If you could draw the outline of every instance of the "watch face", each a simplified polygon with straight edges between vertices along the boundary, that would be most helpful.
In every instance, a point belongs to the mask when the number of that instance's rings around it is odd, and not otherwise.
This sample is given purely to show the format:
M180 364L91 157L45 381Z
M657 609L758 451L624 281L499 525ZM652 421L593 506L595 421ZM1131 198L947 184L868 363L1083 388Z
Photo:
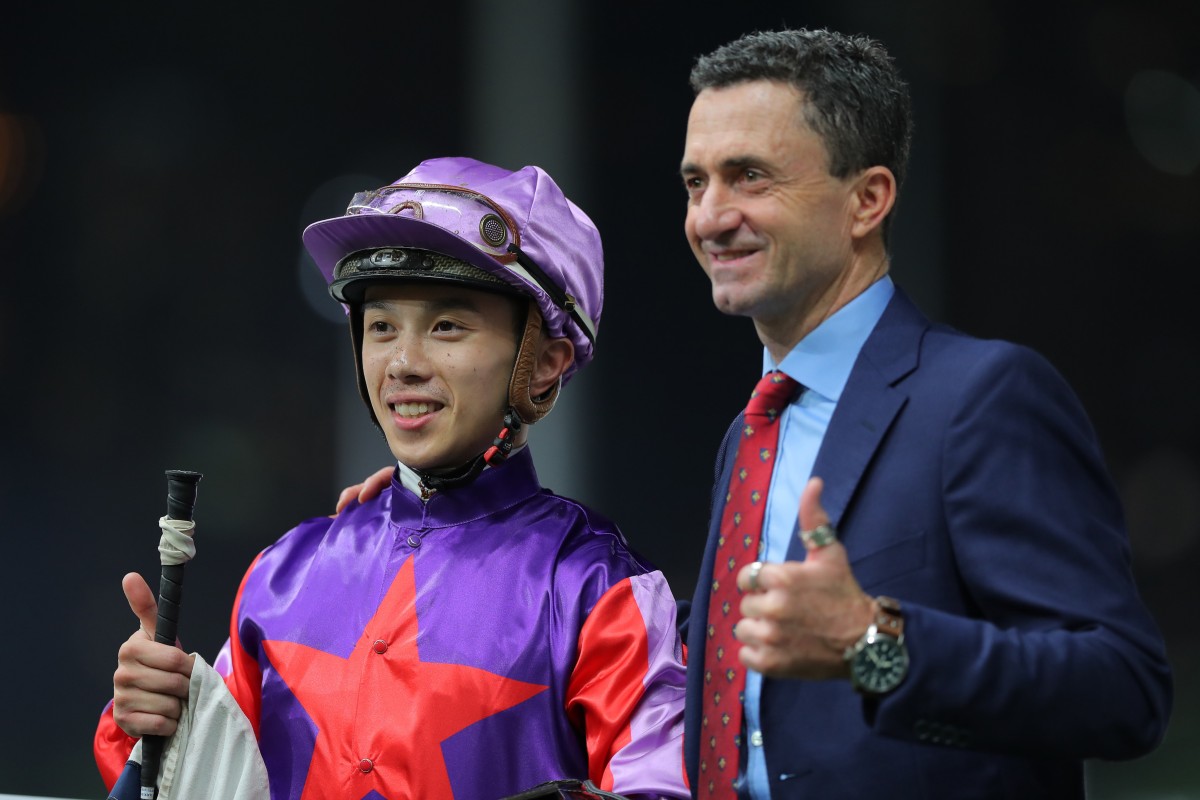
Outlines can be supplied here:
M851 663L852 676L856 685L866 692L875 693L883 693L894 689L901 681L907 672L908 656L906 649L895 639L889 636L879 636L866 644L854 657Z

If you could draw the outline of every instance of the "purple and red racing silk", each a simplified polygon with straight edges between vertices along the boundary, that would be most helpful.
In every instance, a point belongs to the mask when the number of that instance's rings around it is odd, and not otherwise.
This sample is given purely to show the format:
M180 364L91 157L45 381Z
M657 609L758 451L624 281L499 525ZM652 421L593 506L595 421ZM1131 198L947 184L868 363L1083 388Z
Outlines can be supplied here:
M260 554L244 578L233 613L231 636L214 665L253 725L268 770L273 800L324 798L501 798L557 778L589 778L602 788L632 797L689 798L683 767L682 736L685 673L672 596L663 576L633 553L614 524L582 505L541 488L527 447L499 468L486 470L471 484L421 499L395 482L374 501L301 524ZM96 738L97 761L111 786L133 743L117 729L108 710Z

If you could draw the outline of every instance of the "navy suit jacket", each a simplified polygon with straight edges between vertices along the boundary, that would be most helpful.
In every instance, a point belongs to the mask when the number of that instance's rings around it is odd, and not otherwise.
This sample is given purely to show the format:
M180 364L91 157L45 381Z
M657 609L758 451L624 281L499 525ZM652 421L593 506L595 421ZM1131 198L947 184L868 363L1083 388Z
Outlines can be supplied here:
M1160 634L1135 590L1122 510L1088 419L1071 389L1043 357L1011 343L980 340L929 322L899 289L860 353L819 450L813 473L826 481L822 501L847 550L854 575L868 594L893 596L902 602L911 667L903 684L881 700L863 699L844 681L764 680L761 706L763 742L773 798L1082 798L1082 758L1132 758L1152 750L1163 736L1171 704L1171 678ZM692 787L697 783L707 607L719 520L741 424L735 420L720 450L709 535L689 625L686 761ZM797 537L787 558L803 560L804 547Z

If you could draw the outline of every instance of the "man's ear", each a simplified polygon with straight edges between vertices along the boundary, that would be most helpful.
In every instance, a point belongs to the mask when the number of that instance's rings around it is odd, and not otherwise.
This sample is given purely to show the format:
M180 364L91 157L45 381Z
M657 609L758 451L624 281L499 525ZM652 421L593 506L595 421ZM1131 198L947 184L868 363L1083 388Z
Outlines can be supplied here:
M544 336L540 342L530 383L530 392L533 398L541 397L551 390L574 361L574 347L572 341L566 338L549 339Z
M851 222L851 234L853 238L861 239L882 226L883 222L894 206L897 194L896 180L889 168L881 166L873 166L863 171L856 180L854 190L854 203Z

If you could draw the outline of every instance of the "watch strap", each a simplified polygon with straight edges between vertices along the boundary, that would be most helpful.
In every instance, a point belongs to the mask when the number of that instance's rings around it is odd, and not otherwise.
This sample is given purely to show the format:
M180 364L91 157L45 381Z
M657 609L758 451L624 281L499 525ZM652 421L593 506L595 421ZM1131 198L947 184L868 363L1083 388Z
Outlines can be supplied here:
M903 640L904 632L904 619L899 602L891 597L881 595L875 598L877 609L874 624L878 633L892 636L899 640Z

